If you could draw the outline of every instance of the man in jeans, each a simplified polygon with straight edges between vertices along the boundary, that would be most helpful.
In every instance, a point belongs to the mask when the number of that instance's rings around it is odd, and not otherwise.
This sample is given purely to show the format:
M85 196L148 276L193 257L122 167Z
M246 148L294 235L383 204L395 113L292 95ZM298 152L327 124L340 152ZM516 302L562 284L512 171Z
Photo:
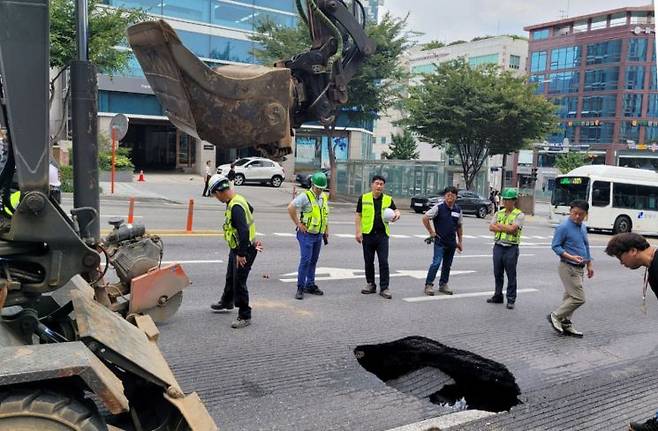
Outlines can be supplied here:
M371 181L371 192L363 194L358 200L355 217L355 225L356 231L355 238L357 242L362 244L365 264L366 287L361 290L361 294L374 294L377 288L375 281L374 256L376 252L379 264L380 296L387 299L393 298L388 287L390 278L388 261L389 241L390 230L388 221L384 220L383 214L386 209L393 210L394 216L390 222L398 221L400 214L391 196L384 193L385 179L379 175L374 175Z
M505 273L507 273L508 282L506 294L507 298L507 309L514 309L517 289L516 271L519 254L519 247L525 215L520 209L516 208L518 193L516 189L509 188L502 191L503 208L496 212L488 230L495 233L495 241L493 249L493 262L495 282L495 291L493 296L487 299L487 303L503 303L503 289L505 278Z
M323 291L315 284L315 271L323 240L326 244L328 240L328 197L323 191L327 186L328 182L325 173L317 172L311 176L311 188L298 196L288 205L288 212L290 217L297 229L297 238L300 249L300 262L298 267L297 290L295 296L297 300L302 300L305 293L316 295L323 295ZM301 213L298 219L297 213L298 208Z
M584 273L586 268L588 278L592 278L594 274L586 226L582 223L588 214L589 204L584 200L574 200L570 205L570 215L556 228L552 242L552 249L560 258L559 275L565 289L562 304L554 311L547 316L549 322L555 331L561 334L582 337L583 333L576 330L571 320L574 311L585 303L585 298L583 286Z
M463 251L462 239L463 235L462 223L463 219L461 208L456 203L458 191L455 187L449 186L443 191L443 201L426 212L422 219L423 224L429 233L434 243L434 249L432 262L429 268L425 283L424 293L429 296L434 296L433 284L439 268L441 268L441 274L439 282L439 292L444 294L453 295L452 291L448 286L450 270L454 256L456 250Z

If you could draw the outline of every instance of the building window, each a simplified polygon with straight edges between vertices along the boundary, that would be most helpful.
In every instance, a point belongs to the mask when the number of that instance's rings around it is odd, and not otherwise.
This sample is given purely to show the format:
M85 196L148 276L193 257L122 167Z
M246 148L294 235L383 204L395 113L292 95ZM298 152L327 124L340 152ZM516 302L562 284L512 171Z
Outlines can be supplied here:
M102 90L98 92L98 111L103 112L162 116L163 112L161 107L155 95L127 93Z
M612 143L614 124L602 124L598 126L580 126L580 143Z
M549 82L548 91L549 94L564 93L574 93L578 91L579 81L579 72L562 72L548 75Z
M149 14L160 15L162 14L162 0L106 0L102 2L111 6L124 8L129 9L142 9Z
M631 12L631 16L630 23L633 24L649 24L653 23L653 17L651 13L643 12Z
M645 143L650 144L658 142L658 126L649 126L645 127Z
M648 109L647 116L650 117L658 118L658 94L649 94L648 97Z
M624 117L641 117L642 112L641 109L642 105L643 95L639 94L623 94L623 107Z
M644 38L634 38L628 40L628 61L646 61L648 43L648 39Z
M581 116L585 118L590 118L613 117L616 115L616 96L612 95L607 96L589 96L583 97L583 105L581 113Z
M163 15L167 16L180 18L192 21L203 22L210 22L210 0L167 0L161 2Z
M380 144L381 144L385 145L387 142L387 138L385 137L381 137L380 140Z
M520 67L520 63L521 57L519 56L514 55L510 55L509 67L512 69L519 69Z
M621 143L626 143L629 141L633 141L633 143L639 143L639 137L640 127L636 121L630 122L632 121L623 121L621 124L620 134L619 139Z
M644 86L644 66L628 66L626 69L625 88L631 90L642 90Z
M254 7L242 6L217 0L213 0L211 19L212 24L233 28L248 30L253 30Z
M610 20L610 27L621 26L626 25L627 20L626 18L626 14L625 12L622 12L611 15Z
M412 74L422 74L435 73L437 68L438 67L434 64L423 64L425 65L420 65L414 66L411 68Z
M296 12L295 4L295 0L254 0L253 3L255 6L262 7L290 12ZM251 0L249 0L248 3L251 3Z
M596 17L592 19L591 26L591 30L593 30L602 29L607 27L607 16L599 16L601 17Z
M545 75L531 75L528 80L528 83L531 84L536 85L535 94L543 94L545 89L546 79Z
M654 64L649 67L651 75L650 85L649 89L652 90L656 90L657 88L656 84L657 80L657 69L655 64Z
M536 30L531 33L532 40L540 40L547 39L549 36L549 29L544 29L540 30Z
M568 118L575 118L577 113L577 109L578 97L562 97L553 99L553 103L558 107L558 113L559 117L563 119Z
M256 26L263 22L270 21L274 23L279 26L292 27L296 25L296 18L292 15L286 14L270 11L266 11L256 10L254 14L254 25Z
M587 65L596 64L615 63L620 61L621 53L621 40L614 40L616 41L611 41L587 45Z
M556 70L577 67L580 63L580 47L574 46L566 47L554 49L551 52L551 70Z
M593 91L614 90L618 88L619 67L614 67L612 68L590 70L586 70L585 75L584 91Z
M562 36L569 35L570 33L570 25L564 25L566 26L556 27L554 33L554 34L558 36Z
M202 34L188 31L180 30L176 31L184 46L194 53L196 56L201 57L208 58L210 50L210 36L207 34Z
M531 52L531 58L530 71L531 73L542 72L546 69L547 53L548 52L544 51Z
M469 60L469 66L474 68L481 65L490 64L498 64L498 53L494 54L485 55L470 57Z
M565 123L561 123L558 128L558 130L547 137L546 140L550 143L558 143L563 144L564 138L568 138L570 142L574 142L575 136L575 132L576 126L569 126Z
M252 53L254 46L252 42L244 40L233 39L217 36L212 36L211 41L211 48L209 58L223 60L247 63L253 63L254 59Z
M573 32L576 33L586 32L588 29L588 24L587 20L583 20L579 21L575 21L573 28Z

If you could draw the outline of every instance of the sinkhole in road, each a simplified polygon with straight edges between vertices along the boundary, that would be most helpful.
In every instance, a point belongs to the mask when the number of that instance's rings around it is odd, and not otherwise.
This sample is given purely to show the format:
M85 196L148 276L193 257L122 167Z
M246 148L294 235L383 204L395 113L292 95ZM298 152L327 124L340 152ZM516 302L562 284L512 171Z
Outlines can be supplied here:
M520 391L513 375L504 365L471 352L450 347L431 339L419 336L411 336L387 343L356 346L354 350L355 357L361 366L395 389L434 403L450 407L454 410L474 409L495 412L507 411L521 402L518 398Z

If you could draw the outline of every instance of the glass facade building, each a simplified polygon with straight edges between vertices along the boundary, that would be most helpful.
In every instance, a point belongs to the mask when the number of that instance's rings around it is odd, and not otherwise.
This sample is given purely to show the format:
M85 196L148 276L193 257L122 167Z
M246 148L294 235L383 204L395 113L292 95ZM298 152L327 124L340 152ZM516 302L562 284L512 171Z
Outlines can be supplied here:
M599 154L604 154L607 164L618 164L620 154L627 152L641 153L640 156L658 156L658 152L654 143L658 143L658 94L656 90L656 48L654 11L651 6L623 8L526 27L530 35L527 71L529 75L529 82L536 84L536 92L543 95L554 103L560 120L559 131L545 138L555 149L568 138L571 146Z

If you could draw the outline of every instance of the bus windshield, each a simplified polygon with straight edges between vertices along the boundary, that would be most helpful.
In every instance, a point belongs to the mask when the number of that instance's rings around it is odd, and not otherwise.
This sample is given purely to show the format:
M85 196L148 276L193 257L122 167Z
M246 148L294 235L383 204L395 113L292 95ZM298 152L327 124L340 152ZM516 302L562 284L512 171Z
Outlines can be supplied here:
M568 206L573 200L587 200L587 194L589 182L589 178L583 177L562 177L557 178L555 188L552 195L551 204L555 206Z

